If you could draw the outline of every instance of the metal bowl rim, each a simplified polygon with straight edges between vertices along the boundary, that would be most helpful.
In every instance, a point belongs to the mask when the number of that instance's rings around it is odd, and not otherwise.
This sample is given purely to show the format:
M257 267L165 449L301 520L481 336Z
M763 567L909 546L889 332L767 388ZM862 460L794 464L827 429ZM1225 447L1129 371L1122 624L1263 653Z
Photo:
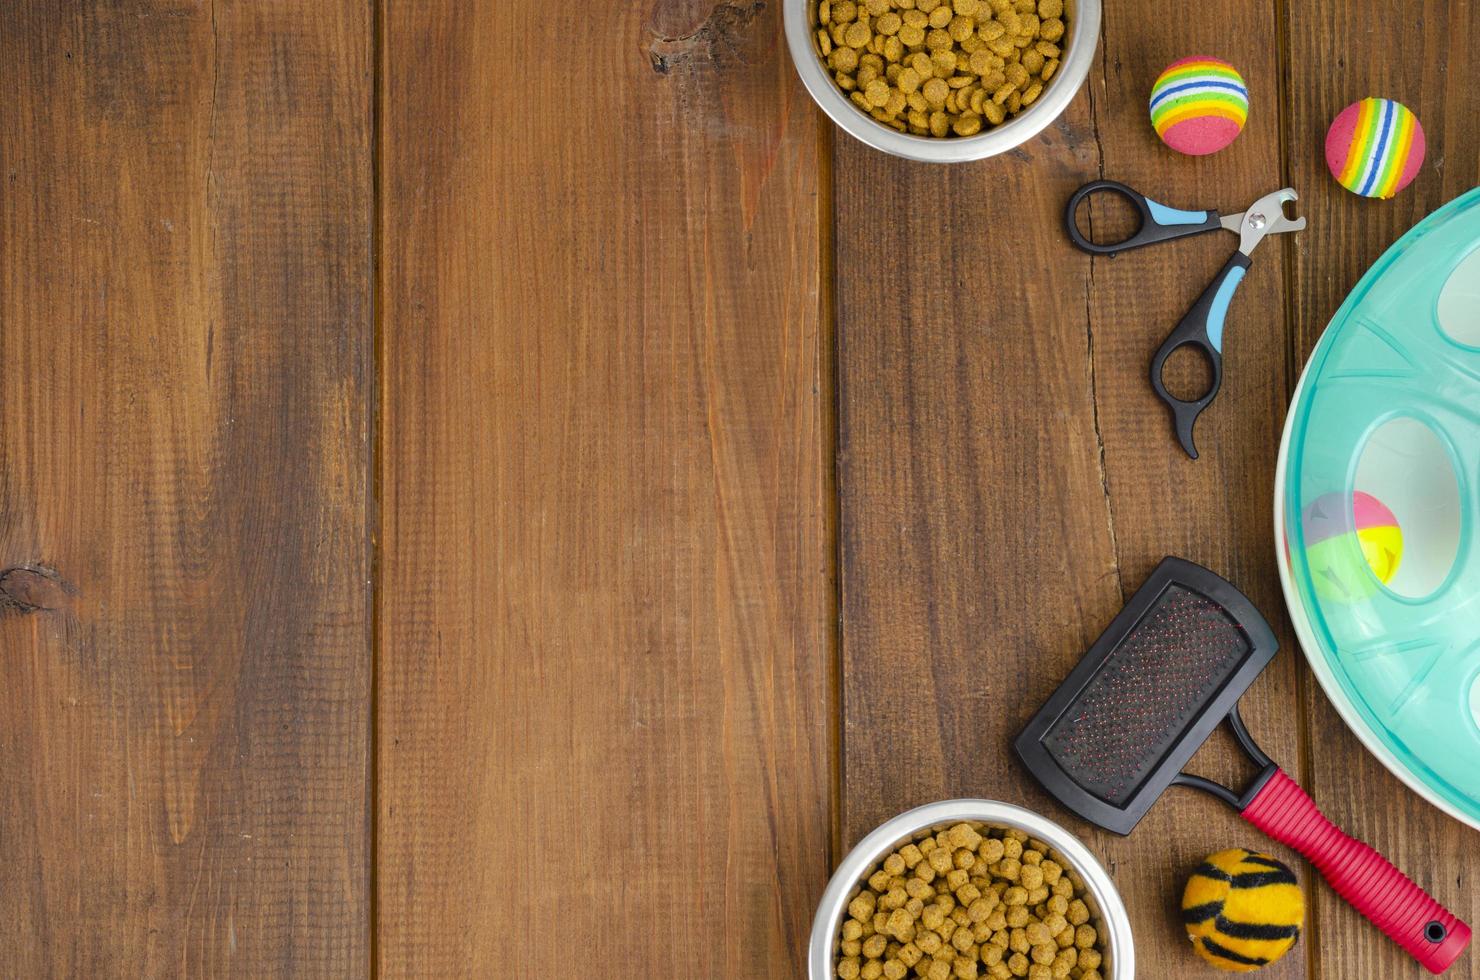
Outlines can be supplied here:
M833 940L850 895L864 876L865 872L888 851L924 828L945 822L976 821L1019 829L1044 842L1070 860L1073 870L1081 877L1099 907L1112 969L1107 980L1134 980L1134 945L1128 915L1110 876L1088 849L1069 831L1045 817L1016 805L991 800L963 798L927 804L897 815L871 831L845 857L832 876L817 907L809 940L808 971L810 980L831 980L833 973Z

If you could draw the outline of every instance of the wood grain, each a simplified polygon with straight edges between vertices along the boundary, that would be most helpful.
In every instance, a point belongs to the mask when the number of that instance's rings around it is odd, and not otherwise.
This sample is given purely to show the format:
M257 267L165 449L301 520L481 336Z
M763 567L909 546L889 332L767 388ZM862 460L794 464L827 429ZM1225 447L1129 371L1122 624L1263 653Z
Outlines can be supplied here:
M1373 0L1344 3L1322 0L1284 8L1292 78L1288 138L1290 170L1312 216L1310 229L1302 235L1291 270L1295 315L1290 338L1292 362L1301 366L1345 296L1388 246L1431 211L1480 183L1480 14L1474 3L1428 0L1403 8L1402 29L1375 55L1372 36L1362 25L1393 10ZM1318 748L1308 786L1334 822L1368 842L1474 928L1480 925L1480 835L1441 813L1391 776L1345 726L1313 677L1302 667L1312 744ZM1364 200L1342 189L1328 174L1323 153L1325 130L1341 108L1367 95L1395 98L1415 110L1429 141L1425 164L1412 185L1387 202ZM1348 906L1326 892L1314 922L1312 952L1323 977L1417 978L1429 975ZM1444 976L1480 978L1480 957L1473 946Z
M1225 234L1095 261L1073 249L1061 229L1063 204L1078 185L1101 175L1130 183L1174 205L1239 209L1280 184L1278 116L1269 113L1218 160L1193 162L1160 147L1145 118L1144 97L1161 66L1179 56L1170 33L1145 31L1152 4L1107 10L1101 58L1069 112L1037 140L1004 157L946 170L892 160L850 144L837 159L844 702L844 829L848 842L910 805L948 796L987 796L1026 804L1075 826L1104 858L1128 902L1144 976L1202 976L1173 914L1185 872L1208 852L1258 838L1235 814L1208 798L1173 789L1129 839L1096 832L1052 803L1009 753L1009 742L1164 554L1200 561L1242 585L1273 620L1280 611L1267 505L1285 386L1281 246L1261 257L1233 312L1227 384L1199 431L1203 460L1186 460L1146 379L1151 355L1237 243ZM1278 75L1269 7L1211 7L1175 42L1218 51L1230 37L1250 39L1229 53L1256 86L1274 91ZM1287 653L1246 698L1245 716L1268 750L1300 774L1293 656ZM1224 745L1212 743L1192 767L1226 779L1247 775ZM1270 971L1270 976L1305 976L1298 955Z
M0 973L13 977L350 976L368 966L368 377L370 369L370 25L365 3L33 2L0 5L0 54L8 82L0 111L0 533Z
M386 5L382 143L384 208L383 559L380 617L378 955L384 976L577 976L608 963L621 975L730 978L800 976L810 915L828 873L831 549L826 496L829 338L821 322L817 121L782 51L777 4L668 1L583 7L579 31L532 0L477 4L447 1ZM529 53L563 51L552 64Z
M1235 235L1219 232L1104 258L1071 257L1089 265L1088 313L1108 490L1123 589L1128 597L1164 554L1176 554L1206 566L1238 585L1275 627L1282 651L1240 702L1241 714L1261 747L1299 781L1305 774L1297 681L1300 655L1286 620L1274 557L1271 491L1287 396L1286 252L1300 236L1273 236L1255 248L1249 273L1237 291L1226 322L1222 389L1196 425L1199 460L1191 460L1177 447L1168 411L1148 384L1149 359L1238 245ZM1254 200L1285 185L1281 162L1280 70L1274 9L1261 4L1207 5L1172 31L1145 31L1154 4L1106 13L1100 77L1090 79L1105 177L1121 180L1172 206L1240 213ZM1220 974L1191 956L1175 910L1186 874L1209 853L1234 845L1266 850L1298 868L1298 856L1266 838L1220 801L1194 791L1173 787L1126 840L1099 838L1132 914L1141 966L1148 976L1211 977ZM1239 67L1251 92L1251 114L1245 129L1230 147L1211 156L1190 159L1163 147L1149 124L1145 99L1162 68L1192 52L1213 54ZM1240 787L1255 771L1220 730L1188 768ZM1310 968L1303 949L1260 972L1272 978L1306 977ZM1300 873L1310 895L1317 880L1309 868Z

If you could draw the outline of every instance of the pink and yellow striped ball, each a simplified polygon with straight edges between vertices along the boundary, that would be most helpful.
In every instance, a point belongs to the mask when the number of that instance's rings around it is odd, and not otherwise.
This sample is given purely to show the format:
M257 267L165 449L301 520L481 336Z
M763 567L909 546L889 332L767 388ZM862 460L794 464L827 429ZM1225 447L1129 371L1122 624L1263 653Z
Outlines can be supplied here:
M1335 119L1328 130L1325 147L1327 163L1332 174L1343 187L1366 198L1389 199L1412 181L1423 163L1426 146L1423 129L1413 112L1399 102L1382 98L1367 98L1346 107Z
M1249 109L1248 89L1240 73L1231 65L1219 59L1199 56L1180 59L1166 68L1153 85L1149 105L1152 124L1160 139L1170 148L1188 155L1206 155L1225 148L1240 134L1246 122Z

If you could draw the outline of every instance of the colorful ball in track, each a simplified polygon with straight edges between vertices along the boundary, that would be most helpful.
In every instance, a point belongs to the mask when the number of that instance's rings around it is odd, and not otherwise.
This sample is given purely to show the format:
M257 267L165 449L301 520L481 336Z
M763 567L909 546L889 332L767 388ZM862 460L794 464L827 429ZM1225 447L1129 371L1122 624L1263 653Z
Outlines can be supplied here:
M1266 854L1231 848L1209 856L1189 877L1182 900L1182 920L1197 954L1218 969L1233 972L1252 972L1281 958L1296 944L1304 921L1304 897L1295 877L1286 865Z
M1169 147L1184 154L1197 156L1211 154L1228 146L1242 130L1247 120L1249 105L1248 88L1243 78L1233 66L1219 59L1208 57L1188 57L1175 62L1164 70L1153 85L1150 100L1151 122L1161 140Z
M1393 512L1378 499L1364 492L1357 491L1352 494L1330 493L1321 496L1306 507L1302 514L1306 559L1317 595L1324 600L1345 604L1369 598L1377 591L1378 583L1387 584L1392 580L1402 559L1403 545L1402 531Z
M1422 127L1412 111L1397 101L1380 98L1366 98L1347 107L1335 118L1328 131L1325 146L1326 159L1331 173L1343 187L1366 198L1389 199L1409 184L1419 171L1425 155L1426 143Z

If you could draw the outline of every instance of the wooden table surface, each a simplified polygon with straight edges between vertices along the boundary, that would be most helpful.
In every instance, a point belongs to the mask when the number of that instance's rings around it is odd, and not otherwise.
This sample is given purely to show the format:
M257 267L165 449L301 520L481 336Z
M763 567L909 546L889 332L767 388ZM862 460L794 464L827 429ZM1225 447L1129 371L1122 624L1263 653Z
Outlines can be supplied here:
M1009 756L1008 741L1165 553L1200 561L1238 582L1277 625L1283 651L1243 702L1250 728L1341 825L1374 844L1465 919L1480 922L1480 838L1405 790L1344 728L1302 661L1283 611L1271 544L1270 488L1283 413L1304 358L1345 293L1390 243L1427 213L1480 180L1480 9L1470 0L1245 0L1187 5L1108 0L1098 60L1066 115L1022 149L970 166L924 166L875 153L832 129L801 89L781 40L778 0L651 0L562 7L532 0L6 0L0 10L0 860L0 977L801 977L811 914L834 862L874 824L914 804L962 794L1014 800L1068 823L1102 856L1129 904L1144 978L1203 977L1173 916L1183 873L1211 849L1264 842L1220 803L1173 789L1128 839L1097 832L1054 806ZM1199 429L1203 460L1182 457L1145 379L1146 358L1230 251L1226 235L1095 261L1068 246L1058 218L1070 190L1099 175L1131 182L1174 204L1232 210L1288 182L1311 226L1263 245L1230 316L1226 386ZM1159 147L1144 115L1150 81L1174 57L1206 50L1240 66L1254 94L1248 130L1224 153L1190 160ZM1319 147L1334 112L1369 93L1398 97L1418 112L1430 140L1423 172L1394 202L1359 201L1328 178ZM1394 980L1423 974L1301 865L1312 911L1301 946L1263 975L1282 980ZM1242 771L1219 739L1195 766L1233 779ZM1449 975L1480 977L1473 951Z

